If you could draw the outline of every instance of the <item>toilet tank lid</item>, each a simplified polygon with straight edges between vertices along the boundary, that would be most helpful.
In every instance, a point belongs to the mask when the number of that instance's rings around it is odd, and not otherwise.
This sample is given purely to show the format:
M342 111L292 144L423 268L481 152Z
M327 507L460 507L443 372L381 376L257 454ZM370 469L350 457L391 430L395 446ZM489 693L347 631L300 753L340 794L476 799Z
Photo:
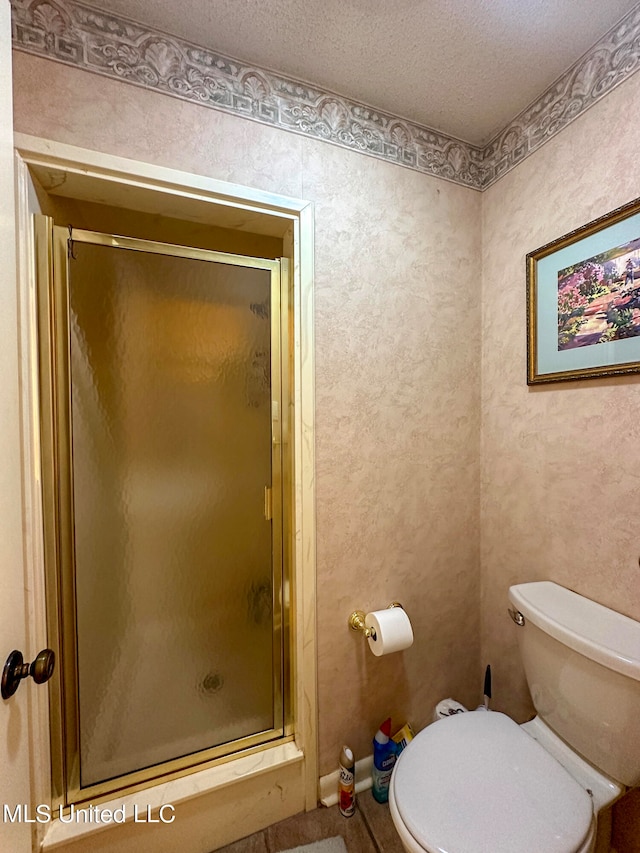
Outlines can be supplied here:
M516 585L509 587L509 601L531 622L546 633L575 651L596 662L640 682L640 622L636 621L550 581L541 581Z

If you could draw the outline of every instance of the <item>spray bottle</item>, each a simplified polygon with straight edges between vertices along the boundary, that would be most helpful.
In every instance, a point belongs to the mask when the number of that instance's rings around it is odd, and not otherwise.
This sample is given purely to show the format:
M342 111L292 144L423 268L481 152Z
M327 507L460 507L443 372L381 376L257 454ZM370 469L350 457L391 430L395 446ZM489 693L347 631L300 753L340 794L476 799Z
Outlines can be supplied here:
M381 725L373 740L372 794L379 803L384 803L388 802L389 785L393 768L396 758L396 744L390 739L391 729L391 719L387 718Z
M352 751L347 746L343 746L339 760L339 806L340 812L343 816L348 817L352 816L355 811L355 770L354 757Z

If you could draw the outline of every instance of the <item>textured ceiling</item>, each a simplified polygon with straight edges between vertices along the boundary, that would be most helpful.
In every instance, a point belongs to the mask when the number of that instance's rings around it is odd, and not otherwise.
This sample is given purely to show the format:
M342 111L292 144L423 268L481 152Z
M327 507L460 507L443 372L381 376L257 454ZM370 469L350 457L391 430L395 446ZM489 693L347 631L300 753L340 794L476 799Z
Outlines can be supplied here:
M92 0L92 4L229 56L313 84L482 147L575 62L630 9L638 0L385 0L145 0Z

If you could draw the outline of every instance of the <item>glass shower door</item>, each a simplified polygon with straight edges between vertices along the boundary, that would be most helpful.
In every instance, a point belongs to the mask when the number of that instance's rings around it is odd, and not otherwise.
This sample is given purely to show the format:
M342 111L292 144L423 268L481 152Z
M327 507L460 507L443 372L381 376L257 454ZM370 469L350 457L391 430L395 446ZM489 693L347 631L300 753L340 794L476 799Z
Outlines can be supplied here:
M50 322L55 353L56 465L59 484L58 580L62 591L61 641L64 664L63 705L68 801L109 788L109 781L123 776L132 782L284 736L282 601L282 531L280 301L280 263L86 232L54 228L54 283L50 293Z

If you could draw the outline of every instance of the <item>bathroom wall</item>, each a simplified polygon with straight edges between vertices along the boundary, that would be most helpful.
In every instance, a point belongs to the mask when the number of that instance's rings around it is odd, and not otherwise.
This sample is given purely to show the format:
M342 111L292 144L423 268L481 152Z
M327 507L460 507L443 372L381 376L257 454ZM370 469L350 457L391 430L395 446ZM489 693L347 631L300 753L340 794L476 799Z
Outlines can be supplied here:
M342 742L350 743L358 758L370 752L370 739L384 716L425 726L436 701L449 694L473 705L481 694L477 645L479 626L479 472L481 195L477 192L342 149L20 53L14 53L15 126L18 131L309 200L315 203L316 443L320 773L334 771ZM405 605L414 623L415 643L406 653L375 659L346 625L352 609L380 609L396 598Z
M494 706L524 720L532 711L516 647L516 629L506 615L506 591L512 582L550 578L639 619L638 552L633 543L639 494L635 462L640 379L635 377L566 383L534 388L526 386L525 254L639 195L638 122L640 115L640 75L633 76L483 194L337 148L20 53L14 53L15 120L16 130L315 201L316 287L318 605L321 774L333 771L342 741L351 743L358 757L368 752L371 734L386 713L424 725L436 700L451 694L471 705L479 698L483 666L493 664ZM382 607L396 597L406 605L413 621L417 641L408 652L379 660L367 653L361 639L345 630L350 610ZM615 811L614 840L618 851L640 851L640 808L632 795ZM481 627L477 619L482 578Z
M640 619L638 516L640 493L637 465L640 382L639 376L563 383L528 388L526 382L525 254L640 195L640 166L638 132L640 117L640 76L636 74L483 194L481 558L482 562L482 663L491 662L494 678L494 706L525 720L532 712L517 649L516 630L506 613L508 586L518 582L549 578L632 617ZM630 798L616 810L614 838L618 851L640 851L640 811Z

